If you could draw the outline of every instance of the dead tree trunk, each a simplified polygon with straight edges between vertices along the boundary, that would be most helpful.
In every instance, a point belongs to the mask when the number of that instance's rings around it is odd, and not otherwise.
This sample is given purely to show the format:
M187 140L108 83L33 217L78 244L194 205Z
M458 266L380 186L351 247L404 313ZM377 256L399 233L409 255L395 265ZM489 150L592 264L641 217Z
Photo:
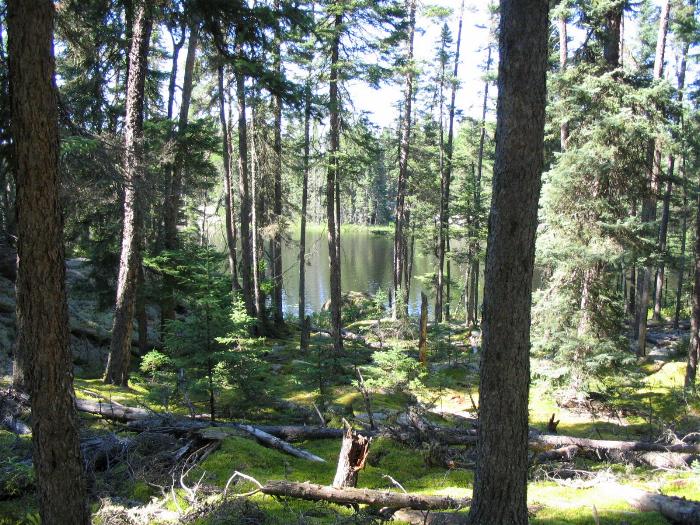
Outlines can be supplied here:
M314 501L327 501L340 504L363 504L394 509L405 508L420 510L455 509L464 508L470 504L470 499L456 499L445 496L431 496L367 489L349 488L339 488L309 483L302 483L278 480L270 480L260 489L262 493L275 496L290 497Z
M144 169L142 156L143 144L144 91L150 38L153 21L153 15L149 3L141 1L135 5L130 49L126 101L126 107L124 157L124 179L123 230L115 310L109 356L104 379L106 383L128 386L131 344L138 271L142 261L141 246L142 215L140 194L144 175Z
M60 201L58 109L53 48L54 6L50 0L9 0L7 11L11 122L17 210L18 258L16 291L17 351L14 374L15 383L27 389L31 396L33 437L32 445L41 523L48 525L76 524L85 525L91 523L79 445L79 422L74 406L72 356L70 351L68 309L66 297L62 215Z
M334 488L339 489L350 487L356 487L358 478L359 471L364 468L369 450L371 439L356 432L346 423L346 428L343 437L335 475L333 483Z

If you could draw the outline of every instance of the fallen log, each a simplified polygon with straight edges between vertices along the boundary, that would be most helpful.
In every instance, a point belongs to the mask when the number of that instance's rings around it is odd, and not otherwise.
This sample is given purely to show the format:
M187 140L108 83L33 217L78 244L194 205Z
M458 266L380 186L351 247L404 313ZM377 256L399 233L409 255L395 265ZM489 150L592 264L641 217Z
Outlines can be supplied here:
M362 504L390 508L408 508L421 510L458 509L470 505L470 499L457 499L445 496L430 496L368 489L350 488L339 489L329 486L307 483L302 483L279 480L273 480L268 482L259 490L263 493L274 496L290 497L314 501L326 501L341 504Z
M657 512L661 514L670 521L682 525L700 525L700 502L689 500L683 498L668 496L647 492L643 490L618 484L611 484L611 489L623 495L628 504L637 510L644 512Z
M98 401L94 401L83 399L76 399L76 407L78 411L99 415L107 419L124 422L139 420L145 420L153 418L154 412L144 409L125 406L115 403Z
M325 462L325 460L307 451L297 448L282 440L268 433L249 425L238 424L237 427L247 432L259 441L272 448L279 450L296 457L316 462Z
M405 509L401 509L392 514L392 520L404 522L413 525L464 525L466 518L465 514L442 512L434 512Z
M346 340L357 342L369 348L376 349L383 349L384 345L380 342L375 342L369 341L363 336L348 331L344 329L341 329L341 337ZM310 330L324 335L331 336L332 334L330 330L324 329L317 327L311 326Z
M580 448L576 445L568 445L563 447L539 453L534 459L534 463L543 463L551 461L570 461L578 452Z
M344 429L316 426L280 425L270 426L272 425L256 425L256 428L289 442L322 439L339 439L343 437Z
M535 446L540 445L559 447L570 445L574 445L584 448L604 450L615 450L625 452L673 452L695 454L700 453L700 444L694 444L682 443L671 445L638 441L599 440L566 436L537 434L531 433L530 438L530 443Z

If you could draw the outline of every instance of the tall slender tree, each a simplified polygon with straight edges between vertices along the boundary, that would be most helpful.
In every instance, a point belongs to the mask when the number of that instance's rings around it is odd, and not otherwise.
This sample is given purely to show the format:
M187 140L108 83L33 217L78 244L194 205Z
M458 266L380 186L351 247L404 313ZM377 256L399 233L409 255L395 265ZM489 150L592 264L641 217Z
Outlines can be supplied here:
M17 195L18 259L16 290L17 350L14 373L15 384L28 390L31 399L33 460L41 520L44 525L88 525L90 521L79 443L79 423L75 407L66 292L63 236L63 219L60 203L58 111L53 47L54 5L50 0L10 0L7 5L9 75L11 86L10 98Z
M661 140L657 137L649 146L649 156L647 169L648 173L645 191L645 196L642 203L641 218L642 223L648 229L655 223L657 214L657 196L659 191L660 183L662 148ZM637 352L640 357L646 355L646 345L647 321L651 282L654 269L650 263L638 270L637 283L637 307L636 318ZM660 16L653 73L653 80L658 81L663 78L665 50L671 5L670 0L664 0Z
M480 437L477 447L478 456L472 505L468 519L472 525L527 524L528 410L530 330L535 238L543 158L548 46L548 0L501 0L500 11L496 155L487 249L483 328L483 349L480 372Z
M108 383L128 386L132 336L132 332L138 273L142 258L141 250L143 222L141 196L144 174L143 143L144 93L150 39L153 22L153 6L147 0L134 1L134 17L131 27L131 39L126 99L126 113L124 137L124 177L123 230L117 289L116 302L109 355L104 380Z

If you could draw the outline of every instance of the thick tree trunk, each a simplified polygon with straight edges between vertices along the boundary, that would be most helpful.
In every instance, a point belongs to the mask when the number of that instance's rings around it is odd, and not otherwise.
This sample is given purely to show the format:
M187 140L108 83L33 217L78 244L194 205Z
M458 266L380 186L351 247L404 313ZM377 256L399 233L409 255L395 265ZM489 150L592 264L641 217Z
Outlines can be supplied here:
M441 150L441 159L444 157L441 167L441 187L438 262L438 273L437 294L435 308L435 318L437 322L442 322L444 309L444 318L449 321L450 285L450 263L447 259L447 283L444 282L443 269L445 265L445 259L449 250L449 208L453 150L455 103L458 84L453 80L451 88L451 97L449 109L447 142L444 149L444 155ZM460 9L453 73L453 78L457 79L458 71L464 8L464 1L462 1ZM442 136L440 141L442 149ZM442 118L440 124L442 130Z
M339 163L338 159L340 143L340 105L338 88L339 78L339 54L342 23L343 25L342 14L338 13L334 19L334 32L331 50L330 92L329 102L330 108L330 137L329 160L326 183L326 209L327 221L330 279L331 321L331 336L333 340L333 359L341 355L343 350L341 331L342 327L341 316L341 276L339 247L340 243L340 235L336 214L340 207L340 202L336 199L335 189L339 176Z
M394 509L407 508L419 510L456 509L465 507L470 504L470 499L456 499L445 496L430 496L368 489L348 488L337 488L309 483L302 483L278 480L270 480L261 489L262 493L275 496L290 497L314 501L327 501L342 504L363 504Z
M537 214L542 172L548 47L548 0L502 0L500 13L498 95L496 151L486 264L483 327L483 347L480 375L480 439L477 446L478 456L470 521L473 525L490 525L496 523L527 524L528 416L529 362L532 285Z
M123 230L112 338L104 382L128 386L130 361L131 341L136 294L138 269L141 264L142 256L141 252L142 232L141 187L143 183L144 171L142 155L144 99L144 91L150 38L153 20L150 6L144 1L140 1L135 4L129 60L129 72L127 85L124 154L124 179Z
M89 524L90 518L79 446L79 422L74 406L72 359L69 343L68 307L66 298L63 236L63 220L60 203L58 110L53 49L54 5L50 0L9 0L7 6L9 74L11 89L10 105L12 117L11 130L14 149L13 158L17 192L18 261L16 291L17 351L14 373L15 384L28 390L32 398L33 458L41 520L44 525Z
M346 428L342 440L337 466L336 472L332 486L336 489L340 489L350 487L356 487L358 478L359 471L363 469L368 455L371 439L352 430L350 426L346 424Z
M410 150L414 74L413 67L413 56L416 2L415 0L406 0L406 8L408 12L408 27L405 80L403 110L400 126L399 173L398 173L395 215L394 249L393 266L393 291L395 300L393 304L393 318L407 315L408 294L406 277L407 255L408 250L407 231L409 224L408 211L406 205L406 199L408 188L408 166ZM398 311L399 304L403 311ZM400 293L402 300L398 300Z
M242 292L246 311L249 316L254 317L256 313L253 292L252 257L252 247L250 226L251 218L251 200L249 190L248 156L246 110L245 76L244 63L234 67L238 113L238 161L239 183L240 223L241 251L241 270ZM237 31L236 54L239 61L244 61L242 36L243 28L238 27Z
M232 185L229 135L225 107L224 74L224 68L222 64L217 67L218 83L219 116L222 134L222 151L224 174L224 200L225 226L228 258L232 281L232 290L234 293L240 290L240 286L238 282L237 275L236 241L234 233L233 196Z
M657 138L649 146L649 161L646 194L642 204L641 221L648 229L656 219L657 197L659 190L661 167L661 141ZM637 283L637 314L636 318L637 352L638 356L646 356L646 343L647 321L651 281L654 270L650 264L640 270ZM657 41L653 75L655 81L661 80L663 76L666 41L670 11L670 0L665 0L661 11Z
M168 193L165 204L163 245L166 250L176 250L179 246L177 234L177 227L180 211L183 188L183 166L187 152L183 144L188 124L189 110L193 87L193 74L198 43L198 25L194 23L189 26L189 40L186 58L181 100L176 138L176 146L175 159L172 169ZM166 323L175 319L175 302L174 291L177 283L175 279L166 273L163 278L163 295L161 301L161 320L164 329ZM173 112L169 101L168 111ZM176 69L172 72L176 75Z

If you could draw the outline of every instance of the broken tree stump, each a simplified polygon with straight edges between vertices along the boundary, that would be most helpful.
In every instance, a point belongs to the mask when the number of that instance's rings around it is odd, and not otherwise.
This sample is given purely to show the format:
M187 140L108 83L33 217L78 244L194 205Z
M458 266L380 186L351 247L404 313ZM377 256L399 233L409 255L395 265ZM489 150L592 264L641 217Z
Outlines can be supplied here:
M371 437L364 436L352 430L352 428L345 420L344 422L346 427L341 446L336 472L333 483L333 487L337 489L348 487L356 487L359 472L365 465L371 440Z

